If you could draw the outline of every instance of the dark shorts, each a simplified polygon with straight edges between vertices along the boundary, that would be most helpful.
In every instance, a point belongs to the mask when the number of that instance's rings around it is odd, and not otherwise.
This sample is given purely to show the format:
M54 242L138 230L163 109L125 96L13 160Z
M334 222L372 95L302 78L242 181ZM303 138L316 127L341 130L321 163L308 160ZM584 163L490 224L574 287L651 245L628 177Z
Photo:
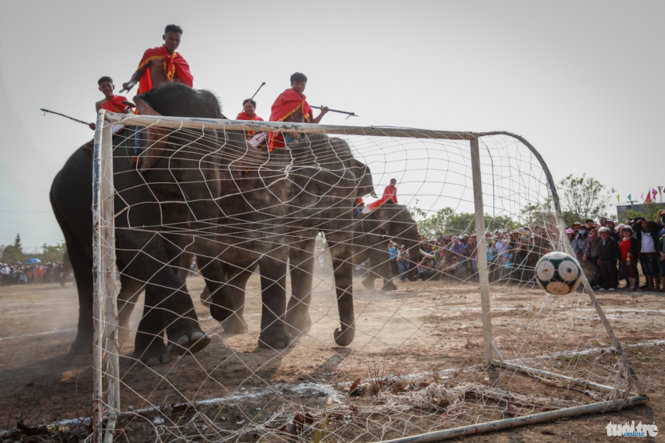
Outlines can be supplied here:
M660 274L659 259L659 255L656 253L651 253L647 254L641 254L640 259L643 274L646 276L657 276Z

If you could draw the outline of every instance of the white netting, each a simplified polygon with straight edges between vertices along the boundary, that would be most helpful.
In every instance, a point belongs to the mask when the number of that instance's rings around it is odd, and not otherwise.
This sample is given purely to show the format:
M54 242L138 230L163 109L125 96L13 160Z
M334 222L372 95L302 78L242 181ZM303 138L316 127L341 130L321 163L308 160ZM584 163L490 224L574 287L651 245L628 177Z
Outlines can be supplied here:
M546 171L529 147L515 136L371 128L332 128L329 134L320 134L326 127L289 126L295 140L287 148L269 152L246 145L246 133L271 127L267 124L141 117L111 118L126 126L113 136L116 255L125 304L120 313L121 348L104 349L104 356L119 355L120 412L109 403L102 406L107 418L117 414L116 437L128 439L266 441L290 441L295 437L308 441L357 441L384 440L554 410L597 404L603 408L623 406L639 391L592 295L579 291L563 296L548 295L533 282L535 262L546 251L565 250ZM482 328L479 286L484 272L477 257L473 176L470 140L478 139L488 263L487 272L491 302L491 331ZM354 203L373 189L380 195L391 178L396 178L398 205L385 204L370 213L353 215ZM116 378L102 366L105 388ZM495 365L483 365L488 348ZM145 311L138 295L146 288ZM104 327L113 332L114 322L103 321ZM505 239L506 251L496 246Z

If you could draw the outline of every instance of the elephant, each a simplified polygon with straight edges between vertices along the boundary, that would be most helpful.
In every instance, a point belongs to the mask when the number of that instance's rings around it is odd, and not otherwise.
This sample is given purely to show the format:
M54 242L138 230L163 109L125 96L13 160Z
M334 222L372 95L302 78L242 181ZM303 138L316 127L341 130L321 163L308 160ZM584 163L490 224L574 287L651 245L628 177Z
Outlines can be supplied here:
M388 250L388 244L390 240L405 245L407 250L415 253L420 242L421 238L418 232L417 224L405 206L394 204L385 204L366 214L359 214L354 223L354 237L353 242L354 250L353 263L358 265L370 259L370 266L368 274L362 284L368 289L373 288L377 276L383 279L383 290L392 290L397 288L392 281L392 270L390 264L390 256Z
M122 135L114 136L115 153L113 158L115 198L115 229L117 264L123 275L120 301L132 297L145 287L145 309L135 341L135 354L150 365L168 361L170 353L198 352L211 341L200 328L192 301L177 270L181 266L183 244L191 243L191 249L198 252L207 281L216 289L223 284L224 269L213 258L216 253L210 249L210 244L180 234L184 223L191 229L208 230L218 211L208 203L219 194L218 170L214 168L199 168L200 151L211 152L219 148L214 132L207 138L200 138L200 131L180 131L179 146L187 145L189 149L175 149L168 143L156 144L157 149L145 149L133 163L133 146L122 146ZM92 317L92 154L82 147L73 153L53 180L50 193L52 208L64 235L77 282L79 305L77 336L71 347L72 353L91 350L93 332ZM219 104L213 93L195 90L189 100L182 100L165 86L159 99L150 103L158 108L178 99L178 114L189 116L222 118ZM178 172L175 176L166 168L156 167L168 161ZM168 340L168 346L162 341L165 334ZM244 144L239 134L237 141ZM152 227L162 227L152 232Z
M191 300L183 288L183 283L172 267L161 265L171 262L165 240L148 232L128 228L159 223L161 217L159 204L143 185L143 180L135 169L130 168L129 155L117 155L114 159L114 185L117 191L114 201L116 213L125 215L115 219L116 250L118 267L122 272L119 313L121 322L126 323L130 310L126 304L145 286L146 292L146 314L141 322L141 333L136 335L135 354L148 363L155 364L167 360L169 351L160 338L165 331L172 346L196 352L206 346L209 340L199 327ZM92 214L92 154L81 147L73 153L53 180L50 192L50 199L55 216L63 232L77 285L79 304L79 313L77 335L71 347L73 353L91 351L93 335L92 310L93 297ZM135 201L143 204L134 205Z
M327 233L334 259L341 327L335 331L335 341L341 345L350 344L355 332L351 278L351 210L355 198L372 190L371 177L366 166L354 159L347 144L340 139L315 135L290 150L270 153L249 148L242 132L205 130L207 137L200 137L201 131L149 129L150 144L131 164L129 151L114 159L116 198L116 242L119 266L127 278L122 281L130 295L141 289L134 282L145 282L146 298L144 315L139 326L135 347L145 360L155 364L166 360L171 349L196 352L210 341L201 330L183 280L177 276L184 243L196 257L210 294L211 315L232 331L244 329L241 310L245 295L233 290L244 285L252 268L258 265L261 273L263 310L259 346L282 348L290 343L291 331L312 324L308 317L298 316L300 302L311 296L311 273L314 238L320 229ZM80 325L74 348L85 347L91 336L90 199L71 209L64 203L67 190L75 188L67 180L71 175L80 189L90 188L90 174L79 173L90 168L90 161L80 149L71 157L78 160L78 167L68 161L52 186L52 202L70 249L82 258L74 264L79 281ZM218 102L212 94L173 83L134 97L141 114L170 115L223 118ZM294 292L286 314L285 280L287 259L290 260ZM165 347L161 338L165 333L170 345ZM358 190L369 179L368 191ZM184 234L186 230L195 230L198 235ZM154 230L131 228L146 226Z
M293 332L311 324L308 316L300 316L299 300L306 302L311 292L311 277L314 240L319 231L325 232L333 254L341 326L334 334L336 342L341 345L350 344L355 332L351 280L352 230L351 209L358 195L372 192L371 175L367 167L354 158L348 145L342 139L320 135L310 135L290 148L268 152L249 147L239 133L226 131L218 133L219 146L206 159L209 168L218 170L218 193L212 206L218 213L212 217L204 236L195 235L195 242L208 245L206 255L201 257L201 248L193 248L208 287L211 315L221 322L227 332L243 332L247 329L242 316L244 305L244 286L253 269L258 265L261 277L263 306L259 347L282 348L290 343ZM193 94L191 89L174 86L168 89L156 89L135 99L140 110L143 101L157 114L172 115L178 112L178 103ZM155 144L142 155L147 158L161 158L164 150L181 151L176 142L164 144ZM287 259L289 263L294 294L285 313L285 284ZM206 267L215 262L221 263L226 281L205 272ZM147 181L152 170L160 170L149 165L144 171ZM178 194L162 194L170 201L178 200ZM171 93L176 95L166 102L163 96Z
M371 175L365 165L353 158L349 147L342 139L318 135L309 135L304 142L293 145L290 149L278 150L268 153L260 170L255 167L247 169L249 176L256 174L261 175L266 166L280 176L281 190L286 192L278 200L284 211L278 216L264 221L282 227L278 234L284 238L283 251L287 253L293 293L284 317L281 304L277 323L287 326L287 334L279 345L287 345L294 334L309 327L311 321L305 309L311 297L314 246L315 238L319 231L325 231L333 259L340 321L340 328L335 331L334 338L339 345L348 345L353 339L355 325L351 284L351 209L359 193L364 194L372 190ZM245 295L244 288L253 266L237 266L237 260L247 255L247 251L235 257L236 263L230 264L230 257L222 251L224 264L236 270L229 275L228 290L210 295L211 311L213 317L223 322L226 332L241 333L247 330L243 317ZM265 343L265 289L261 288L264 297L260 346L275 347L274 343ZM251 230L245 230L239 235L237 228L234 233L235 238L225 238L219 242L225 245L236 243ZM284 276L276 281L278 288L284 288ZM257 226L273 234L276 227ZM265 276L263 264L259 265L263 285ZM221 223L221 231L227 230L228 224ZM282 256L283 263L287 262L287 256ZM261 192L266 193L265 186Z

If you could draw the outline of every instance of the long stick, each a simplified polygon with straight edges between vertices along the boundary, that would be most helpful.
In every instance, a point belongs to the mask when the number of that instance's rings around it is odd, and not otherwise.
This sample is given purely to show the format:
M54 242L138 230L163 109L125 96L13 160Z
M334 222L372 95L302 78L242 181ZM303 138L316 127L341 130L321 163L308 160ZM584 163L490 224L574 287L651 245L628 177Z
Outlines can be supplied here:
M250 100L253 100L254 98L258 93L263 86L266 85L266 82L262 82L262 83L258 88L254 94L250 97Z
M333 112L344 114L349 116L349 117L353 116L358 117L358 115L353 112L344 111L330 108L328 108L328 111ZM318 109L322 109L322 107L316 106L310 106L311 108Z
M76 122L81 123L87 126L91 125L90 124L90 123L84 121L61 113L49 110L44 108L40 108L41 111L45 113L50 113L58 115L67 118Z

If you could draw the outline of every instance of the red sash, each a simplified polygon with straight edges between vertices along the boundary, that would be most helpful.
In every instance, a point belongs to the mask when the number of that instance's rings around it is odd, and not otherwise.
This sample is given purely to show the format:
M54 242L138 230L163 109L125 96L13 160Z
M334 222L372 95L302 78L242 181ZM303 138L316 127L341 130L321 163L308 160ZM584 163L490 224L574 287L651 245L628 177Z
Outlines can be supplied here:
M392 200L394 204L397 204L397 198L396 196L397 188L389 184L384 190L383 196L378 200L371 203L367 206L372 210L373 210L379 207L389 200Z
M272 106L271 111L270 121L275 121L279 122L283 121L297 111L301 111L305 122L310 122L312 119L312 111L306 100L306 96L303 94L301 95L291 88L289 88L279 95ZM268 143L270 152L276 148L284 147L285 145L283 137L281 133L274 133L270 132Z
M237 115L236 120L260 121L264 121L263 119L256 114L255 113L253 117L250 117L243 111ZM255 131L246 131L246 136L249 138L255 134Z
M243 111L237 115L236 120L241 120L260 121L264 121L262 118L255 114L254 113L254 117L251 118Z
M110 112L123 113L128 106L122 103L123 101L127 101L127 97L116 95L114 95L110 100L106 100L101 104L101 108L110 111Z
M153 60L163 60L163 69L166 76L169 81L174 81L176 78L185 84L191 87L193 86L193 78L188 64L184 58L177 52L169 53L165 45L146 50L140 62L138 69L140 69ZM138 95L151 90L153 86L149 67L139 80L139 84Z

